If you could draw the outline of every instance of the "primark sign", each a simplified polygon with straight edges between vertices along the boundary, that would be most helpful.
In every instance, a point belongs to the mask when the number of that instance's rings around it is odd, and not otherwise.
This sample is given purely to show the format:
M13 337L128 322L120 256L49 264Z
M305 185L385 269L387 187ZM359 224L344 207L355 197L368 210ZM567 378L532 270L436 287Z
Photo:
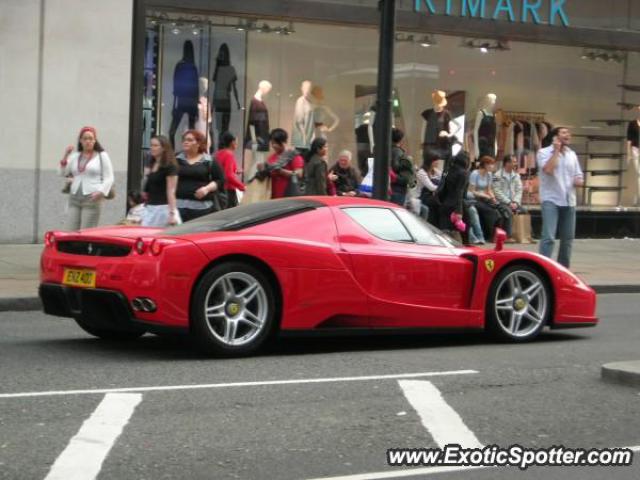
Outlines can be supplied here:
M415 0L414 11L432 14L441 14L451 16L458 16L470 18L498 20L506 20L513 22L555 25L569 27L569 19L565 9L569 0Z

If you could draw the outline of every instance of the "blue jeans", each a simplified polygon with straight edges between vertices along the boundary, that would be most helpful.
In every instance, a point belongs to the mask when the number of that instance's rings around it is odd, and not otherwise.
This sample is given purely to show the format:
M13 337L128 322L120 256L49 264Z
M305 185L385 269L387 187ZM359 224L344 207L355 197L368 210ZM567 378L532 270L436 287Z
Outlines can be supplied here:
M572 243L575 236L576 216L576 212L575 207L561 207L551 202L545 200L542 204L542 228L540 246L539 251L541 255L551 258L553 253L556 235L559 235L560 244L558 256L558 262L569 269L571 255Z

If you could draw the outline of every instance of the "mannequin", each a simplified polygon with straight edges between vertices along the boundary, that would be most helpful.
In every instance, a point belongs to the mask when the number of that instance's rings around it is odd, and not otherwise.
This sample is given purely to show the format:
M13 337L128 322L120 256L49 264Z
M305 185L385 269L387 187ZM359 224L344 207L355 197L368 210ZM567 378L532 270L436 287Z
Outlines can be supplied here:
M640 105L636 109L637 118L628 123L627 138L627 166L631 165L634 170L629 172L632 176L635 175L636 179L636 190L633 202L636 206L640 205Z
M374 105L367 111L362 115L363 123L355 129L358 167L362 176L366 176L368 169L368 158L373 157L374 137L374 126L376 114Z
M169 137L173 147L175 148L175 135L178 127L184 115L188 114L188 123L189 129L194 129L196 118L198 114L198 105L199 87L198 72L195 62L194 46L192 42L188 40L183 43L183 57L176 65L174 72L173 87L174 100L173 104L171 124L169 130Z
M479 103L480 109L476 115L474 130L474 149L476 160L484 156L489 156L496 159L497 143L496 139L497 129L496 119L494 114L497 98L496 94L490 93L480 99Z
M422 112L423 121L421 138L423 139L423 160L430 151L435 152L442 160L447 160L451 157L453 140L456 134L462 127L452 120L451 113L445 108L447 104L446 93L440 90L434 90L431 95L433 107ZM452 130L452 126L456 127Z
M207 139L207 151L211 151L212 137L211 127L212 125L212 120L208 98L208 79L205 77L200 77L199 80L200 94L198 106L198 119L195 125L195 129L203 133Z
M232 108L231 105L231 93L233 92L237 109L241 110L237 88L237 76L235 68L231 64L231 56L228 44L224 43L220 46L216 60L216 64L213 76L214 87L213 98L213 105L215 112L215 127L218 132L218 137L229 129Z
M245 155L245 164L244 171L248 174L247 178L251 178L254 174L253 170L256 164L266 162L266 157L269 150L269 135L270 131L268 110L264 100L272 89L272 85L269 81L263 80L259 82L257 90L251 101L248 111L248 120L245 138L246 138L245 148L251 151L251 155Z
M314 108L313 112L314 134L314 138L327 138L326 134L333 131L338 127L340 120L330 107L324 104L324 93L321 86L315 85L311 90ZM331 124L327 125L328 120Z
M292 133L292 145L302 154L306 153L313 138L314 129L313 114L313 106L311 99L312 81L304 80L301 85L301 91L302 95L298 98L295 105L293 126Z

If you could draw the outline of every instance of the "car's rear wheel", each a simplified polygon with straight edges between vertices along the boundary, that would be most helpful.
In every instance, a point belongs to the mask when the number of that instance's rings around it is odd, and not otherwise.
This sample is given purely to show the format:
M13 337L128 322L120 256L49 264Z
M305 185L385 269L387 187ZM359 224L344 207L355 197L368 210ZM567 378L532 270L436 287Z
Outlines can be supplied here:
M216 266L207 272L199 282L192 297L191 318L191 330L195 340L206 352L218 355L231 356L247 355L257 350L267 339L274 328L276 313L275 290L264 273L250 264L238 262L228 262Z
M80 328L91 335L106 340L133 340L138 338L147 332L141 329L107 329L95 327L86 322L82 317L76 316L74 319Z
M548 321L552 309L551 300L551 292L547 281L539 271L527 265L514 265L502 271L496 278L490 290L487 305L487 327L489 331L502 339L514 342L522 342L531 340L538 336Z

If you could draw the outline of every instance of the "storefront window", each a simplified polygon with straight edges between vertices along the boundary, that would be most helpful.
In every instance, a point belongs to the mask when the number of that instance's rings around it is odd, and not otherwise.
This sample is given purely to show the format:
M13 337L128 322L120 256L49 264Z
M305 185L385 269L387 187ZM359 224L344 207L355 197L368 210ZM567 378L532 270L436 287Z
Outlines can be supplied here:
M327 136L332 163L343 148L353 152L353 164L362 167L371 154L378 57L378 31L372 28L228 17L203 16L185 21L179 12L149 14L145 78L149 77L143 103L145 114L143 148L147 148L149 135L154 131L172 137L179 151L181 132L195 126L209 135L212 151L222 130L230 129L241 141L235 158L247 179L268 151L268 131L278 126L288 131L293 144L300 149L308 148L313 137ZM507 154L517 154L526 189L525 200L531 204L538 204L535 153L544 143L544 136L552 126L569 126L574 134L574 147L586 172L587 184L579 199L582 205L613 206L632 203L637 195L637 167L627 160L627 127L639 114L636 107L640 102L639 54L510 41L399 32L396 39L394 83L394 125L405 131L405 146L417 165L421 165L423 145L433 133L434 99L444 93L450 120L448 125L453 153L464 148L475 158L484 153L500 159Z

